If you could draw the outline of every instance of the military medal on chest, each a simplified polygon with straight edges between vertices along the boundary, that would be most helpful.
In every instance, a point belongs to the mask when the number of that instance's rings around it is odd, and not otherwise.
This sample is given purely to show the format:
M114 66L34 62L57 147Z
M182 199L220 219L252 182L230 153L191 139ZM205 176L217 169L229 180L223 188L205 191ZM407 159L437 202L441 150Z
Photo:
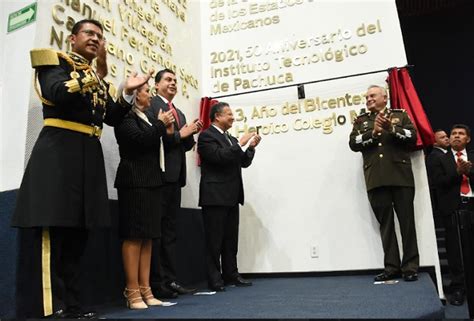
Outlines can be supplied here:
M70 75L71 79L78 79L80 76L80 74L76 71L75 70L71 72Z

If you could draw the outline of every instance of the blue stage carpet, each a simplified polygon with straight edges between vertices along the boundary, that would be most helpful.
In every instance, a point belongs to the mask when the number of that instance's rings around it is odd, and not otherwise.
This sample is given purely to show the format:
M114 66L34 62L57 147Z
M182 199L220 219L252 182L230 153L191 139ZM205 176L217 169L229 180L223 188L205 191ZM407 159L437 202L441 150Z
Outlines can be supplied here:
M204 318L208 319L243 318L348 318L380 318L387 319L406 318L410 319L421 318L444 318L444 310L431 279L428 274L422 273L418 282L401 282L391 285L374 285L372 276L299 277L291 278L255 278L253 287L227 287L225 292L221 292L210 296L185 295L176 300L177 305L170 307L152 307L145 310L130 310L125 307L125 302L98 310L101 318L126 318L130 319L143 318L153 319L158 318Z

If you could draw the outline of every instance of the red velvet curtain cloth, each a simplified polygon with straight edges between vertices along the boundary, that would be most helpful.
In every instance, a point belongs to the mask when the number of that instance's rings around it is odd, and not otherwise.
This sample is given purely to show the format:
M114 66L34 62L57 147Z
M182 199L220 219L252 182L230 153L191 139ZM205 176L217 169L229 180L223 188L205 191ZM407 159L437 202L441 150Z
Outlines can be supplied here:
M408 72L407 68L394 68L390 70L388 80L390 92L390 104L392 109L405 109L413 122L417 131L417 138L416 149L421 149L425 147L433 145L434 141L434 134L430 123L427 117Z
M209 116L211 107L217 103L218 103L218 101L210 98L208 97L202 97L201 100L200 104L200 108L199 119L202 121L203 125L201 131L203 131L210 127L211 122ZM199 167L201 163L199 155L198 154L197 160L197 164Z
M218 103L218 101L210 98L208 97L204 97L202 98L201 98L199 119L203 122L203 124L202 131L208 128L209 128L210 124L211 124L209 115L211 107L217 103Z

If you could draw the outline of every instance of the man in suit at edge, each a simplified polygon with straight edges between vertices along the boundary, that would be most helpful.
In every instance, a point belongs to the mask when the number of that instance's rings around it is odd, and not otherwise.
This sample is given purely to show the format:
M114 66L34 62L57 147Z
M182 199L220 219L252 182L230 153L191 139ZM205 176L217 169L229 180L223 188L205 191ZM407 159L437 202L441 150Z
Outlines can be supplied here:
M211 108L210 114L211 126L200 134L198 140L198 150L201 160L201 177L199 195L199 204L202 208L204 226L206 241L206 253L208 282L209 288L215 291L225 291L224 285L251 286L251 282L241 277L238 271L237 262L239 223L239 203L244 204L244 195L241 169L250 166L254 156L256 147L262 138L256 133L247 133L238 140L227 132L232 126L234 119L231 109L227 103L219 102Z
M436 160L433 167L433 179L436 187L440 214L446 230L446 247L448 259L448 263L451 275L451 290L454 291L449 302L454 305L462 305L465 297L463 263L462 265L461 252L458 240L459 236L455 216L456 211L474 211L474 196L473 192L474 172L472 168L472 162L474 159L474 152L466 152L466 145L470 142L471 138L470 130L468 126L461 124L453 125L450 135L450 141L451 149L445 154Z
M349 143L350 147L353 151L362 152L364 167L364 174L369 201L380 226L380 231L384 253L384 271L375 277L375 281L386 281L399 277L401 271L405 281L414 281L418 280L419 256L416 235L413 203L415 191L410 156L410 147L416 143L417 135L414 126L405 110L387 108L387 94L385 88L378 86L369 86L367 93L367 100L366 104L369 112L362 114L355 120ZM395 232L394 215L394 208L396 212L401 230L403 249L403 258L400 262L399 248Z
M426 166L428 177L432 207L434 217L439 217L438 200L436 194L436 189L435 185L433 181L433 167L436 159L442 156L447 152L450 145L449 142L449 138L445 131L440 129L434 131L435 142L431 151L426 158Z
M176 217L181 205L181 189L186 183L186 152L192 149L195 143L193 136L202 128L202 122L197 119L188 125L184 114L172 102L177 92L177 79L173 70L163 69L158 72L155 77L155 87L157 95L152 98L151 105L148 111L155 119L160 110L167 111L172 110L175 119L174 133L163 137L164 152L165 158L163 197L163 212L161 226L161 238L154 241L153 248L151 274L151 285L156 296L160 298L175 298L180 294L194 293L197 289L185 288L177 282L176 271Z

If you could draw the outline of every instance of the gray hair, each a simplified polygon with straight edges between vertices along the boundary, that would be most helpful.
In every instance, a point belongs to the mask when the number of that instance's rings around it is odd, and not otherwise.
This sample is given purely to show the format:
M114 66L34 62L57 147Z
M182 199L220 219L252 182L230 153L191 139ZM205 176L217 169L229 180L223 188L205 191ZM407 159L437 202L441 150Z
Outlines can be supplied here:
M387 97L388 96L386 88L378 85L370 85L367 90L370 90L372 88L377 88L381 90L383 94L383 95Z

